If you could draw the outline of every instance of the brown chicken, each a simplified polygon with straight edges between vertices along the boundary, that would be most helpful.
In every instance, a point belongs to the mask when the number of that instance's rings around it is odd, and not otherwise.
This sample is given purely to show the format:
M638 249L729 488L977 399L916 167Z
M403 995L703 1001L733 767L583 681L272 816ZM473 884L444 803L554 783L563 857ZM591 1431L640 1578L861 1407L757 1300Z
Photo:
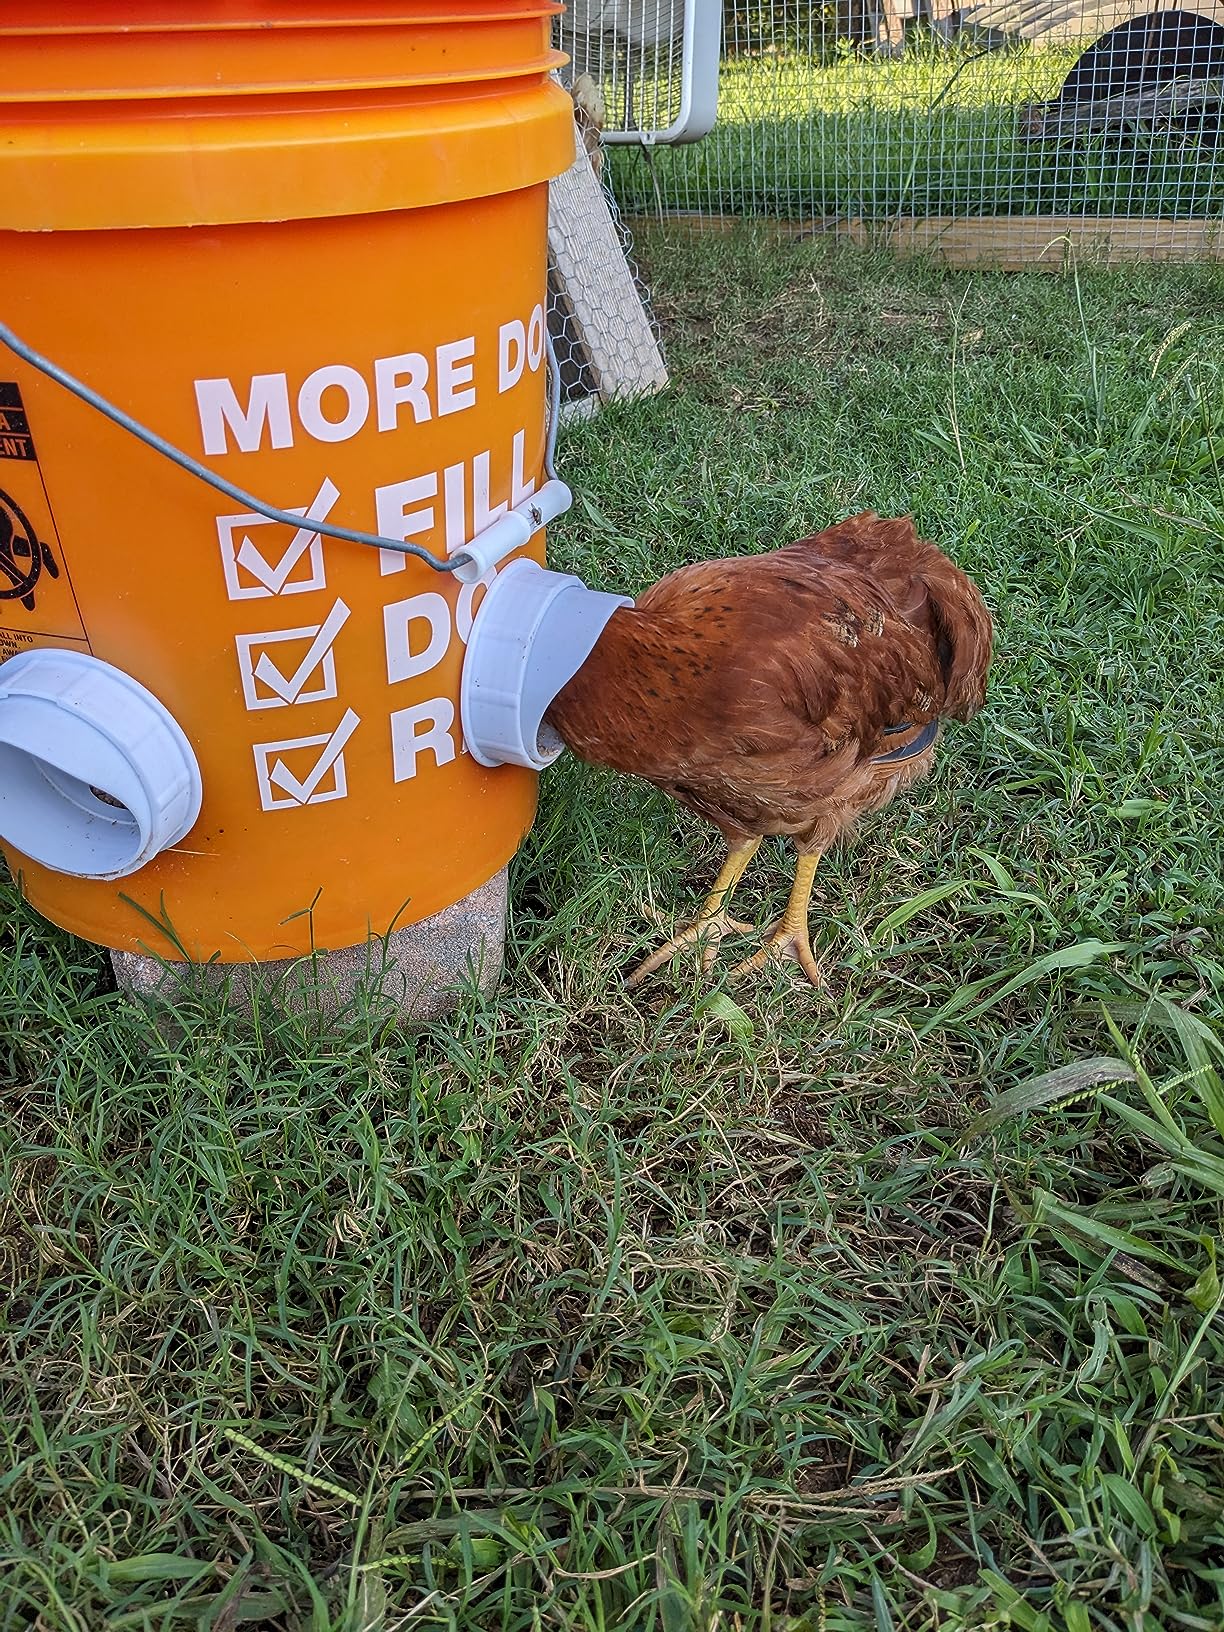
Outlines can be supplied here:
M634 986L687 944L703 942L702 966L710 970L724 934L752 929L728 917L728 900L765 835L793 836L799 857L787 908L759 950L733 972L756 971L773 958L794 959L815 986L821 981L809 937L808 913L818 859L864 815L880 809L930 770L942 720L970 718L984 703L992 639L991 617L975 585L941 551L918 536L910 519L883 520L868 511L788 547L763 555L703 562L681 568L614 613L592 654L552 704L547 717L574 754L592 763L644 778L717 827L728 845L727 859L699 916L639 965L628 978Z

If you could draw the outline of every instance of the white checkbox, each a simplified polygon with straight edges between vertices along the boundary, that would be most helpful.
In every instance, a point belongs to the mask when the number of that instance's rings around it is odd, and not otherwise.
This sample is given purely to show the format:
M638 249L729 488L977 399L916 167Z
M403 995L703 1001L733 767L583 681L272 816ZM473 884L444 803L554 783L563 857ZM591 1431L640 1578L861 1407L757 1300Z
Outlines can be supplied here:
M216 518L228 598L238 600L302 593L327 587L321 536L307 524L326 520L339 496L339 489L326 477L309 506L288 506L289 513L302 516L304 524L286 539L286 527L254 512Z
M240 674L246 706L249 711L323 701L337 697L334 642L350 615L350 609L338 599L322 624L236 636ZM276 657L272 649L308 641L305 651L288 650Z
M332 732L253 745L261 805L265 811L301 808L347 797L347 777L343 750L360 723L359 716L347 709L339 724ZM286 763L286 756L295 760L295 766Z

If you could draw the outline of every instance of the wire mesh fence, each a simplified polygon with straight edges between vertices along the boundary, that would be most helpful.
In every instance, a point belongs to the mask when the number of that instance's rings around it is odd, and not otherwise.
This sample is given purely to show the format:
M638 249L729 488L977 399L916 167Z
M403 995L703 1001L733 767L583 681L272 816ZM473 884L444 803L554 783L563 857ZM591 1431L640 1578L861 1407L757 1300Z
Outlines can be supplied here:
M1139 0L974 0L957 8L947 0L835 0L829 5L726 0L717 128L689 147L617 147L608 153L610 180L625 215L773 215L807 221L878 223L999 220L1100 217L1130 221L1133 245L1141 250L1145 222L1152 245L1178 243L1161 225L1195 223L1186 240L1210 245L1224 204L1224 0L1200 0L1192 7ZM674 83L674 37L653 58L640 46L632 62L639 87L656 60L660 85ZM593 67L610 87L608 63L618 59L605 42ZM628 106L637 118L649 106L645 92L631 87Z
M602 402L659 388L667 381L659 330L634 254L632 236L606 183L606 161L589 108L576 93L575 156L571 169L550 183L548 242L548 328L560 371L562 411L567 415L593 410Z
M554 25L554 44L571 59L561 76L567 86L586 76L599 87L601 99L601 127L606 138L668 129L678 114L681 99L682 61L681 56L686 0L567 0L567 9Z

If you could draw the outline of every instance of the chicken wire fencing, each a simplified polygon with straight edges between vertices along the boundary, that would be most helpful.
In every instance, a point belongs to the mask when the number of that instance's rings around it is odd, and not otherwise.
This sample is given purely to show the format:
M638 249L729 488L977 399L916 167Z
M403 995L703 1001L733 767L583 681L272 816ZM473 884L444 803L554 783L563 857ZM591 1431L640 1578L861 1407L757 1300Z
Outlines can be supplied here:
M610 182L626 215L718 217L753 214L894 230L931 241L958 223L970 224L980 245L996 234L1002 251L1026 224L1048 236L1056 218L1104 218L1131 250L1175 254L1214 250L1224 193L1221 105L1224 100L1224 0L1197 0L1193 7L1140 0L969 0L834 0L830 5L725 0L716 127L691 146L618 146L606 152ZM626 18L607 0L593 38L580 4L571 27L576 66L602 86L605 120L618 128L664 124L676 98L678 21L688 0L618 0ZM635 5L651 7L658 28L623 37Z
M634 253L632 237L607 182L606 156L600 141L602 103L590 80L572 87L575 115L575 157L570 169L550 183L548 238L548 327L561 378L561 402L563 417L594 411L601 402L662 388L667 379L659 329Z
M594 412L601 402L665 384L661 332L651 304L649 291L635 256L632 235L607 184L601 182L600 193L608 216L602 255L592 256L590 238L563 218L552 223L549 265L547 322L561 376L561 403L563 419ZM585 302L574 298L574 268L583 267Z

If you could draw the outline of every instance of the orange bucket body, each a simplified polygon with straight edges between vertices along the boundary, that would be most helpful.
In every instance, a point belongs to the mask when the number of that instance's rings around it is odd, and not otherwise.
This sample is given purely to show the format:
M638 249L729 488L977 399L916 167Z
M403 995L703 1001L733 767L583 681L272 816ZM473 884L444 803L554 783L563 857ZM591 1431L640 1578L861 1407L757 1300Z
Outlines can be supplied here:
M165 704L191 740L204 784L200 819L179 845L114 883L67 877L5 850L32 903L51 920L110 948L226 962L260 961L353 944L433 915L487 882L512 857L534 816L536 776L517 768L482 769L463 749L457 697L465 641L482 591L408 558L311 533L311 518L423 544L441 556L459 547L543 479L547 182L573 160L570 102L551 80L550 6L523 0L471 0L445 9L368 3L31 4L0 20L6 71L6 144L0 155L0 222L5 270L0 316L26 341L173 443L268 504L304 515L296 532L231 504L28 365L0 349L0 511L19 512L39 546L0 574L0 660L36 645L71 647L123 668Z

